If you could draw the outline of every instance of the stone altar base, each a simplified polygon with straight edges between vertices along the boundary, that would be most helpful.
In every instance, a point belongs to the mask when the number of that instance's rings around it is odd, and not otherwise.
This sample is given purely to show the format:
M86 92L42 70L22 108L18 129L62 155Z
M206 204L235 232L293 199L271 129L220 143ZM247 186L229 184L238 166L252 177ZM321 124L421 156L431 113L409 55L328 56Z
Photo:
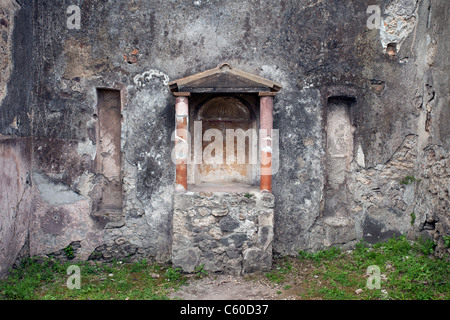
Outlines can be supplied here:
M194 272L200 268L207 271L238 275L270 270L272 263L272 250L274 215L274 197L270 192L251 191L247 193L215 192L187 192L174 195L172 262L175 267L179 267L185 272Z

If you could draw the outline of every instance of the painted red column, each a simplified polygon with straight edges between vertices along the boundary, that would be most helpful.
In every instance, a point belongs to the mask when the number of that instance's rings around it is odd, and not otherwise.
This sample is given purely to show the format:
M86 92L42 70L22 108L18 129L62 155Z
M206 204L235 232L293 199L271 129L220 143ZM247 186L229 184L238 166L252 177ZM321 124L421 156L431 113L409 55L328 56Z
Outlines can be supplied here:
M187 168L188 146L188 114L189 109L188 94L181 96L182 92L179 96L176 97L175 111L176 115L175 142L175 149L176 171L176 181L175 192L187 192Z
M260 159L261 163L260 184L260 189L261 191L265 190L271 192L272 174L272 140L273 118L273 96L276 94L272 92L259 92L260 100Z

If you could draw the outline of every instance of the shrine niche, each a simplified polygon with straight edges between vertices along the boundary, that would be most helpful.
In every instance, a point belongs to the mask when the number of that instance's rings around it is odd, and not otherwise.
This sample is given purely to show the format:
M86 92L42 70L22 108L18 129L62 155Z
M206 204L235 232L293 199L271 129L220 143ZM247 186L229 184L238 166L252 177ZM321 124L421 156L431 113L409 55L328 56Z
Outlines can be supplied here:
M206 189L220 185L230 185L243 187L255 185L258 181L257 172L257 127L255 109L248 101L252 101L251 97L244 98L240 96L213 96L207 98L205 102L201 102L193 113L194 125L190 131L191 137L197 137L195 143L200 143L199 133L201 136L201 149L202 161L193 164L191 173L188 177L188 189L195 190ZM191 147L191 156L195 156L195 149ZM194 131L196 127L198 132Z
M176 174L174 201L172 256L173 264L187 272L192 272L199 266L209 271L242 274L258 271L268 271L272 264L272 249L275 199L271 192L272 160L273 98L281 88L279 84L255 75L233 68L226 62L216 68L169 83L170 89L175 97L176 129L174 133Z
M182 192L189 190L239 190L252 189L259 184L261 190L271 191L271 167L272 147L271 138L273 126L273 99L281 85L261 77L233 68L226 62L216 68L169 83L169 87L176 98L176 130L175 134L176 190Z
M98 102L95 117L97 123L96 128L96 135L97 147L95 160L96 182L93 188L93 193L92 216L99 221L108 222L107 226L119 226L123 225L123 203L121 149L121 125L122 119L121 98L120 91L111 89L97 88L97 98Z

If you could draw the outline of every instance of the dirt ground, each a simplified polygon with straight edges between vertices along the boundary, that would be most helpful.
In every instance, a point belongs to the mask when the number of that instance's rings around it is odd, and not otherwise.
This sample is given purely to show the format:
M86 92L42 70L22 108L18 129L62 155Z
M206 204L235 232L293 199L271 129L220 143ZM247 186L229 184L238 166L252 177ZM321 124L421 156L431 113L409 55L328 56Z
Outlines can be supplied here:
M293 266L293 270L289 274L285 274L283 281L279 284L267 278L264 273L255 273L250 275L240 276L222 275L210 274L199 279L193 276L189 277L187 284L168 296L173 299L194 300L302 300L302 294L310 287L306 282L306 279L310 278L320 282L320 279L315 279L312 273L314 269L310 263L300 263L296 262ZM275 262L274 265L279 265L279 262Z
M170 298L188 300L262 300L294 299L294 297L288 297L284 294L276 293L281 291L279 287L266 279L264 279L264 275L253 275L248 277L224 275L208 276L200 279L190 278L187 286L183 286L178 291L171 293Z

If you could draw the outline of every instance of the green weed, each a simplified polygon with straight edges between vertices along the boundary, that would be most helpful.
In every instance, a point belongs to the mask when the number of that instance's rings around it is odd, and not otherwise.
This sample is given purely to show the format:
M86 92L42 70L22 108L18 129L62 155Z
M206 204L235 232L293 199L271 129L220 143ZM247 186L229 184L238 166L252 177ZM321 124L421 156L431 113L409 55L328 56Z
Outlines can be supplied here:
M182 268L175 268L169 267L166 272L165 274L166 278L167 281L172 282L178 282L183 280Z
M413 176L407 176L403 179L399 181L401 182L398 182L402 185L406 185L411 184L416 181L419 182L421 181L421 179L417 179Z
M120 261L116 260L111 263L95 263L91 261L77 263L81 271L81 288L69 290L66 285L68 277L66 273L68 266L74 264L73 262L62 263L53 259L35 258L23 259L17 268L10 271L9 276L0 283L0 299L40 300L89 299L93 300L128 299L168 299L167 294L169 289L177 289L183 282L183 277L179 270L169 268L165 273L163 267L156 265L151 265L145 260L126 265ZM157 278L153 275L158 272Z
M341 253L340 248L336 247L332 247L332 248L327 249L314 253L307 252L303 251L300 250L298 253L298 257L301 259L313 260L314 262L319 263L319 262L334 259L338 257Z
M410 215L411 217L410 224L413 225L414 225L414 224L416 217L415 213L413 212L412 211Z
M17 268L10 270L9 277L5 280L0 282L0 299L13 299L24 300L33 299L35 296L35 290L41 286L52 282L56 273L66 272L66 265L51 259L35 258L26 258L22 260Z
M74 252L73 247L69 245L70 246L65 247L63 250L65 251L67 259L70 260L72 260L74 257Z
M436 243L430 239L426 239L420 238L414 243L414 248L418 251L425 255L433 254Z
M446 248L450 248L450 236L443 236L444 241L444 245Z
M201 266L195 267L194 273L197 278L203 278L203 277L208 275L208 273L204 268L204 264L201 264Z
M430 239L418 239L414 241L410 241L404 236L392 238L384 242L370 245L363 241L359 242L351 253L339 253L339 250L330 249L314 253L299 252L298 260L304 263L311 262L315 268L314 275L317 277L310 277L307 283L308 290L300 296L304 298L320 297L324 299L406 299L410 300L443 299L450 299L450 269L447 262L448 256L442 259L431 256L436 244ZM370 265L375 265L379 267L382 276L380 289L368 289L366 285L367 277L364 276ZM359 296L355 292L357 288L364 290ZM385 293L380 292L385 289Z
M130 272L134 272L135 273L140 272L144 269L148 267L148 263L146 259L143 259L139 261L132 264L130 268Z
M277 284L278 284L282 283L285 279L285 275L292 271L292 263L288 260L290 259L284 259L284 261L273 270L265 274L268 279Z

